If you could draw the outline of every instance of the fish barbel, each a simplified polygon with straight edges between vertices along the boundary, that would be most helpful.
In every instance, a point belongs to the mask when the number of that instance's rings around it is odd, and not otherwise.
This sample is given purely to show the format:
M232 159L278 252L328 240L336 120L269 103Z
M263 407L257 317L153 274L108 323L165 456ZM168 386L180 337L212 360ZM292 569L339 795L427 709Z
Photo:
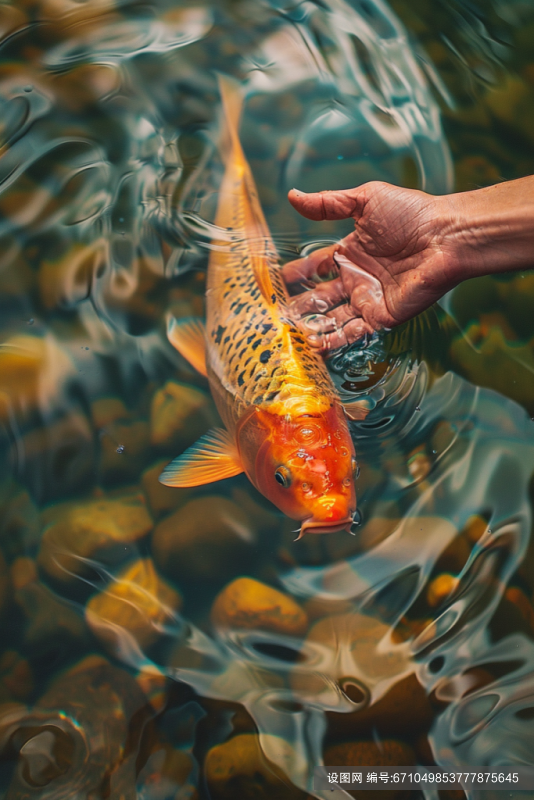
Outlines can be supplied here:
M289 299L281 275L276 250L260 205L254 180L239 140L238 125L242 101L240 89L232 80L219 78L224 111L224 137L225 171L219 195L215 226L232 233L229 241L214 241L207 272L206 323L170 320L168 339L191 364L208 377L210 388L225 428L210 432L166 467L159 480L166 485L183 487L200 485L245 472L255 487L289 517L302 521L300 535L350 529L356 507L354 480L357 465L346 413L322 359L308 344L289 316ZM352 418L363 418L365 410L352 408Z

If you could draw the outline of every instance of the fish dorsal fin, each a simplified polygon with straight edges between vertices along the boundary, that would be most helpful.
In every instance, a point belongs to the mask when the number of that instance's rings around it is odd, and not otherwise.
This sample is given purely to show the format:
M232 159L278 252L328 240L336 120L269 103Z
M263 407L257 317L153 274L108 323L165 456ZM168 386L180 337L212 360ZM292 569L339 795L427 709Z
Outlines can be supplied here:
M229 433L225 429L217 428L204 435L191 447L171 462L164 470L159 479L164 485L175 487L191 487L213 482L240 474L243 470L235 442Z
M195 318L182 320L179 321L170 316L167 323L167 335L168 339L175 349L203 376L207 376L205 349L205 324L200 320Z
M360 401L355 401L351 403L343 403L343 407L346 415L351 421L360 421L365 419L369 413L370 410L364 400Z
M248 201L248 210L250 214L248 235L252 235L253 241L252 247L258 250L251 253L251 265L259 290L268 304L274 305L278 294L272 280L269 268L269 261L277 256L258 197L257 190L253 176L243 151L239 137L239 123L243 102L242 88L238 82L226 76L219 74L218 78L224 113L224 131L222 139L223 156L227 162L231 161L233 165L240 173L241 189L245 194Z

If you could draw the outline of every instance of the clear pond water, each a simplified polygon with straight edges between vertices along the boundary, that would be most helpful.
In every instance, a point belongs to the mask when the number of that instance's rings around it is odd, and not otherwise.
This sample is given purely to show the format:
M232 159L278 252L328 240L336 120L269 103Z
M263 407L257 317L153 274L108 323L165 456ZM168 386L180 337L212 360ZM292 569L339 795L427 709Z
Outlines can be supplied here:
M0 623L0 793L6 798L140 798L148 800L321 797L311 789L315 764L531 765L534 736L534 553L531 540L534 455L534 272L467 281L417 321L337 354L328 362L342 397L365 396L374 410L352 428L361 471L357 483L360 517L356 535L315 536L294 543L293 527L241 477L193 490L169 490L156 481L164 465L218 421L206 384L171 347L165 337L165 316L200 316L220 178L218 71L238 78L247 94L240 134L282 262L346 235L349 223L314 223L299 217L285 200L288 189L343 188L376 178L437 193L470 189L534 172L534 5L530 0L488 3L360 0L226 0L211 3L44 0L0 4ZM419 794L456 800L462 793L427 788Z

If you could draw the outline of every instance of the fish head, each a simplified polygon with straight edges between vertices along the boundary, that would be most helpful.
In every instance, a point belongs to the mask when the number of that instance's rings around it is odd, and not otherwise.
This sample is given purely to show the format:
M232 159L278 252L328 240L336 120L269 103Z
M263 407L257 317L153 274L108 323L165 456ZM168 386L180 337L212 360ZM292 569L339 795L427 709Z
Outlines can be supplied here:
M238 429L238 445L245 472L257 489L289 517L303 521L299 537L307 533L327 533L350 528L356 508L355 477L357 466L354 448L345 415L340 405L335 403L326 410L311 413L298 407L281 414L257 408Z

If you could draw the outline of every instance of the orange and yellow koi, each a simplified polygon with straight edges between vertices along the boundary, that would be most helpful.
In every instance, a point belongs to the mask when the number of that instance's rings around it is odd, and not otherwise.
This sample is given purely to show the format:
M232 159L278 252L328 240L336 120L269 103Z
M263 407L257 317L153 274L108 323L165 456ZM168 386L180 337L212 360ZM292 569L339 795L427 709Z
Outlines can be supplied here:
M226 126L226 168L220 191L215 226L232 232L231 242L215 241L208 267L206 300L207 318L205 329L200 321L171 321L168 332L169 340L183 356L209 380L211 390L225 428L209 432L167 467L159 480L166 485L183 487L200 485L245 472L255 487L289 517L302 521L300 535L350 529L356 507L354 480L357 466L346 414L323 361L288 317L288 296L281 276L276 251L259 202L255 182L239 141L238 124L242 102L239 89L227 78L220 79ZM357 409L352 418L361 418L366 412Z

